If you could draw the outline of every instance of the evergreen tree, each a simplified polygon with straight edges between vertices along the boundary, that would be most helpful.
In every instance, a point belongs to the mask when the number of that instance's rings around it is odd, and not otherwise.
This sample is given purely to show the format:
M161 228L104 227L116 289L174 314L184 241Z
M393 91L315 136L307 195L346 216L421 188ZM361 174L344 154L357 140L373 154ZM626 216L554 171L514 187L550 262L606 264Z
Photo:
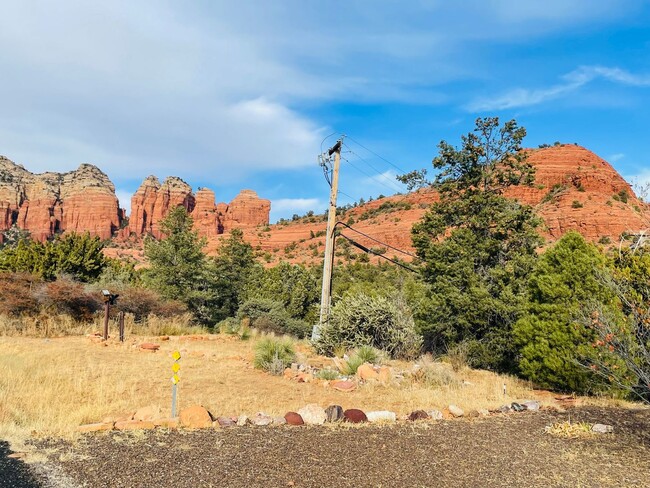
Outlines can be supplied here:
M419 329L423 333L426 347L431 350L443 351L452 344L464 341L469 342L474 365L492 369L513 371L515 364L515 354L510 335L512 324L516 321L524 307L526 296L525 280L536 259L535 251L542 241L535 229L540 222L531 208L503 196L503 192L512 185L531 184L534 179L534 172L521 146L526 131L511 120L500 126L498 118L477 119L474 131L462 137L462 147L456 148L444 141L439 144L439 154L432 162L438 173L431 185L439 192L440 198L412 229L414 247L423 264L422 273L430 288L428 299L416 314ZM423 172L418 172L415 179L420 178ZM403 180L408 184L408 174Z

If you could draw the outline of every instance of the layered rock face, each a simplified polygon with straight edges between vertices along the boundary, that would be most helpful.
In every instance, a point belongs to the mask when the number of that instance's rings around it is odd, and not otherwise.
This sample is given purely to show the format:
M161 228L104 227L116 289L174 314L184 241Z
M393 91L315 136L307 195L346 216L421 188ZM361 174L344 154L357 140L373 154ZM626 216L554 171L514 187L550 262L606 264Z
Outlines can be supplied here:
M66 231L80 233L87 232L102 239L109 239L120 226L121 214L113 185L105 174L94 165L82 164L77 170L66 173L52 173L34 174L0 155L0 231L6 230L14 224L21 228L29 231L34 239L43 241L57 233Z
M262 199L252 190L242 190L230 204L216 203L214 192L208 189L199 189L195 197L190 186L179 178L169 177L161 185L156 177L150 175L142 184L132 198L131 215L129 223L129 231L137 235L150 234L157 238L162 236L158 224L173 207L184 206L194 220L194 226L200 235L212 240L218 236L235 228L247 228L269 224L270 200Z
M643 230L650 225L645 205L638 200L630 186L611 165L594 153L580 146L574 145L563 145L541 149L531 150L528 159L536 168L535 186L531 187L519 187L511 188L507 195L535 207L545 224L543 232L553 240L560 237L569 230L576 230L589 240L594 241L608 238L615 241L625 232Z

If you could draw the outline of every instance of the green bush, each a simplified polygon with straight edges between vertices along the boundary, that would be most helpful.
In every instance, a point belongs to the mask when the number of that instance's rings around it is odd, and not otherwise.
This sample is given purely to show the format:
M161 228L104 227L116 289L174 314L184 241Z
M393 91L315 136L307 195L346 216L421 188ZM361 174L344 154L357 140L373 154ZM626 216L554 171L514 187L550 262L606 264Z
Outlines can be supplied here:
M237 314L237 319L240 321L247 318L250 322L250 326L262 331L292 335L298 338L305 338L311 331L311 326L306 322L302 320L292 318L288 313L282 303L273 300L262 298L253 298L244 302L240 307Z
M266 338L256 344L255 349L254 367L258 369L262 369L270 373L278 375L282 374L285 368L291 365L296 359L295 350L292 341L286 339Z
M410 358L418 356L421 348L421 337L416 333L413 319L406 306L386 297L368 295L364 293L345 296L333 307L329 323L322 329L320 338L314 344L319 353L331 355L339 346L349 350L362 346L371 346L387 353L392 358Z

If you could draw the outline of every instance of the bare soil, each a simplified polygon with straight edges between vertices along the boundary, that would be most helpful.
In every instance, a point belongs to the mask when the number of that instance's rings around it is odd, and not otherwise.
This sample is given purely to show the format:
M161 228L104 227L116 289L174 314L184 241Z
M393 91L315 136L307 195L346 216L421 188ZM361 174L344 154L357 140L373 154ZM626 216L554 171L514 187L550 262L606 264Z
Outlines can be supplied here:
M650 487L650 409L636 410L587 407L560 412L541 412L502 415L483 419L392 424L384 426L284 427L250 427L193 431L160 431L88 435L74 443L52 439L38 442L38 450L49 455L47 464L54 465L69 487L71 479L77 486L100 487L356 487L539 487ZM577 438L560 438L544 433L545 426L565 420L608 423L614 426L614 434L587 435ZM3 484L3 475L0 486L58 486L55 479L37 484ZM36 467L43 474L48 470Z

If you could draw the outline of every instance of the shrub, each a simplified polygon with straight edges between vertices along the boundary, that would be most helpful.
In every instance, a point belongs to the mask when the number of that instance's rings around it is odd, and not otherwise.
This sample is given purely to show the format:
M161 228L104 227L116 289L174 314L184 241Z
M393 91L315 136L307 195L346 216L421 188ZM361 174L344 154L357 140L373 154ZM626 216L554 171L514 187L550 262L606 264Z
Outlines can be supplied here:
M317 372L316 376L317 378L330 381L339 378L339 373L336 371L328 368L324 368Z
M98 295L94 295L86 292L81 284L72 280L65 278L41 285L36 295L40 304L47 309L51 313L66 314L79 321L91 321L95 312L101 309L102 305Z
M152 314L162 317L169 317L177 315L181 315L187 312L187 308L183 303L172 300L165 300L156 292L149 289L133 287L118 289L119 297L113 310L117 312L124 311L122 312L133 314L135 320L140 321Z
M238 310L237 317L238 320L248 319L250 322L250 326L263 331L272 332L280 334L287 334L302 338L306 337L311 331L311 327L307 322L290 317L282 303L273 300L261 298L252 298L243 303Z
M24 314L34 315L38 313L40 307L32 291L35 284L39 282L36 276L26 273L6 273L0 273L0 315L18 316Z
M286 339L266 338L257 343L255 347L255 353L254 364L255 368L262 369L272 374L281 375L285 368L295 361L296 356L293 344L290 340Z
M382 361L382 352L374 347L368 346L360 346L355 352L356 355L363 360L364 363L376 364L380 364Z
M578 200L574 200L572 203L572 208L576 209L579 208L583 208L583 204L579 201Z
M341 368L341 373L347 376L351 376L355 375L358 369L361 365L365 363L365 362L359 355L353 354L345 360Z
M362 346L372 346L385 352L392 358L409 358L416 357L420 352L422 341L420 336L416 333L413 318L405 306L385 297L375 297L362 293L348 295L343 298L333 307L329 323L324 327L318 340L314 345L320 353L331 355L338 346L344 346L347 350Z

